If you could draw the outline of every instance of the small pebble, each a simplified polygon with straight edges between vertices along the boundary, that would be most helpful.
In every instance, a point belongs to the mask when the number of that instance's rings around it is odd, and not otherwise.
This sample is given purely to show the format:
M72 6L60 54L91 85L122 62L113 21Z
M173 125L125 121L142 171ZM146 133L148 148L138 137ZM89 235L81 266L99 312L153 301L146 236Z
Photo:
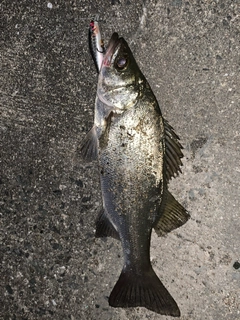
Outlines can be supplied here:
M236 270L240 268L240 264L237 260L236 262L234 262L233 267L235 270L236 268Z

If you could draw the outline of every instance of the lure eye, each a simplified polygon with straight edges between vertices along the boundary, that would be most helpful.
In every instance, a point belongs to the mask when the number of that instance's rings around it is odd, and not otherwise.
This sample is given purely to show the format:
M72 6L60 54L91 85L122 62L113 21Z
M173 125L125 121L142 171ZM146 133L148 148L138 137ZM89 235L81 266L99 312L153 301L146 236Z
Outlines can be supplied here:
M121 56L117 58L115 62L115 65L118 70L123 70L128 65L128 61L127 57L123 56Z

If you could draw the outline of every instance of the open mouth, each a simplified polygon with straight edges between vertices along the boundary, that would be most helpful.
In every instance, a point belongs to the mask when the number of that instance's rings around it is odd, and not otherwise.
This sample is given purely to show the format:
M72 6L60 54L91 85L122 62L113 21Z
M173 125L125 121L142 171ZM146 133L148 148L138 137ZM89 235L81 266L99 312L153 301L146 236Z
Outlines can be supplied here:
M115 51L116 47L119 45L121 38L119 38L118 33L114 32L112 35L110 40L109 41L106 52L104 56L103 63L104 66L109 66L111 64L111 60L112 56Z

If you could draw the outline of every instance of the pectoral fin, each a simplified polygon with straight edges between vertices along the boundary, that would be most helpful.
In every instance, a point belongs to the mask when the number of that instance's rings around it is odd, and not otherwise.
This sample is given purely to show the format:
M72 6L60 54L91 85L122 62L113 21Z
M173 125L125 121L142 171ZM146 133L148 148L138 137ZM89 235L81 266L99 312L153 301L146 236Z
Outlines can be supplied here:
M105 148L108 144L109 136L109 132L113 115L113 113L111 110L110 112L106 118L105 119L104 126L100 137L99 138L99 142L100 148Z
M83 140L78 149L80 154L83 159L89 162L95 160L97 160L98 156L98 150L100 145L100 148L104 148L108 143L108 137L113 113L111 110L105 119L104 124L103 126L98 128L98 132L97 134L97 129L95 125L92 128L86 135Z
M89 162L95 160L97 160L98 154L98 139L97 135L96 128L94 125L93 128L87 133L79 147L80 154L83 159Z
M165 204L163 208L164 211L159 220L155 225L154 228L158 236L163 236L186 223L190 216L186 209L177 201L169 191L166 191L166 193L164 201Z
M99 238L100 237L110 237L120 240L119 235L117 231L112 224L106 215L106 214L103 208L99 213L98 217L96 221L96 228L95 237Z

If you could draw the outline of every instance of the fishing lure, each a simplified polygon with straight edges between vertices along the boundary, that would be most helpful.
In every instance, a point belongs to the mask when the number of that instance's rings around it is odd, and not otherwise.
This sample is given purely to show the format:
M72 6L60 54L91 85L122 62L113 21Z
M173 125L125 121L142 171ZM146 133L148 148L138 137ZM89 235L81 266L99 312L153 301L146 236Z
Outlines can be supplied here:
M94 19L91 20L89 28L89 43L90 51L94 61L96 68L98 72L100 71L103 59L105 53L105 49L103 40L101 34L98 21L99 20L99 16L97 14Z

